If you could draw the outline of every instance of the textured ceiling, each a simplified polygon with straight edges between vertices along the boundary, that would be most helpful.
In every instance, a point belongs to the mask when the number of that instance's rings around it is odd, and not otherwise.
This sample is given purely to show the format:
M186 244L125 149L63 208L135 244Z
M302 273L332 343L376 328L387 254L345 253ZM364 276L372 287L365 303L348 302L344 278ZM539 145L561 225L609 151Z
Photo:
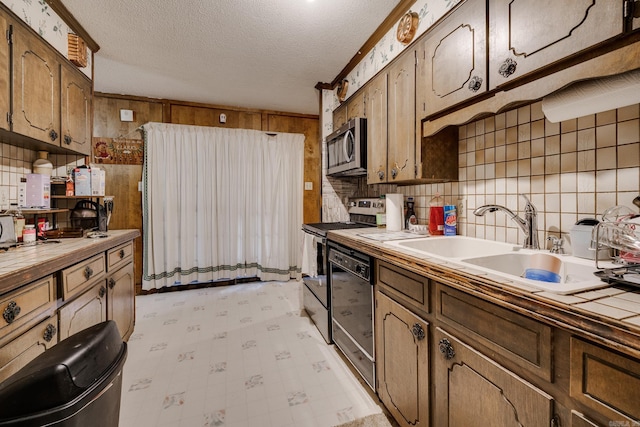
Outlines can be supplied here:
M95 55L95 91L299 113L318 114L318 92L313 87L319 82L331 82L347 64L397 4L398 0L134 0L62 0L67 8L101 47Z

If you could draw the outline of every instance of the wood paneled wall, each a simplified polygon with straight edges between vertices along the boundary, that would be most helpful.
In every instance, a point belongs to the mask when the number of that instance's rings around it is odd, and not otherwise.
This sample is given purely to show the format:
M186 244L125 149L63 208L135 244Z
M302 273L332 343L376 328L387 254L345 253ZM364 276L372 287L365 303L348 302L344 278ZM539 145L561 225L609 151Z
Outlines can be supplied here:
M94 99L94 120L93 137L115 138L119 137L136 138L141 136L136 128L148 122L156 122L262 130L276 132L301 133L305 135L304 167L304 181L311 183L312 190L304 190L303 209L303 223L320 222L321 204L321 141L318 116L229 107L110 94L96 93ZM111 229L135 228L142 232L142 213L141 194L138 190L138 182L142 180L142 167L138 165L102 165L107 173L106 193L114 196L114 211L110 224ZM137 238L136 243L135 264L136 294L140 294L142 279L142 238ZM120 122L120 109L134 110L134 122ZM227 123L220 123L220 114L225 114Z

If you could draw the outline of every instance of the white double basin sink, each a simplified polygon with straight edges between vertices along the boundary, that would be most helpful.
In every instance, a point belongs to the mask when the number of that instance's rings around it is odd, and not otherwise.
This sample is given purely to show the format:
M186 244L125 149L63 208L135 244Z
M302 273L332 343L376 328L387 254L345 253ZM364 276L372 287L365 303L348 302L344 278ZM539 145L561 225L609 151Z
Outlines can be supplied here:
M510 282L516 286L562 294L569 294L609 286L593 274L597 269L594 261L574 257L566 255L549 255L559 258L561 262L559 274L560 282L549 282L524 278L525 271L531 267L532 255L550 252L546 251L524 249L512 244L462 236L432 236L430 237L391 241L384 243L402 250L409 251L412 255L428 259L439 260L456 265L460 268L470 270L475 273L484 273L496 276L503 281Z

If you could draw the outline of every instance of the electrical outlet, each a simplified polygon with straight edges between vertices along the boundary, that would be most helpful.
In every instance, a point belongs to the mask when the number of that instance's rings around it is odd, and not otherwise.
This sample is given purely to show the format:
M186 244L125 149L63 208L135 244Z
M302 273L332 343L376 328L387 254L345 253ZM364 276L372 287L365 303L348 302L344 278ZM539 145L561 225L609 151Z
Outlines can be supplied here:
M464 198L459 198L457 201L457 214L458 218L465 218L466 216L466 206L467 208L466 199Z
M10 190L9 186L0 186L0 210L8 210L10 207Z

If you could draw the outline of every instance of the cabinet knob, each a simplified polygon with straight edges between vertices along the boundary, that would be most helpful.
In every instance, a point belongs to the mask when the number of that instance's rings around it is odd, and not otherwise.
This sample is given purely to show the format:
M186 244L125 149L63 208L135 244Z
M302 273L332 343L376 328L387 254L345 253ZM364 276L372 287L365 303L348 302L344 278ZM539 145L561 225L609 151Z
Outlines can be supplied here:
M507 78L513 74L515 73L517 66L517 62L510 58L507 58L501 65L498 72L501 75L505 78Z
M50 342L56 334L57 330L55 326L51 324L48 324L45 329L44 333L43 334L43 339L48 342Z
M55 130L51 130L49 133L49 138L50 136L51 141L56 141L58 137L58 135L56 131Z
M64 143L68 145L70 145L72 142L72 137L68 135L65 135L63 139Z
M4 310L3 313L3 317L8 324L9 324L13 323L21 311L21 308L17 304L15 301L11 301Z
M122 259L123 259L125 255L125 251L122 249L121 249L118 254L121 260Z
M454 349L451 343L448 339L444 338L439 341L439 350L447 360L448 360L452 359L455 355L456 354Z
M93 271L91 267L90 266L86 266L84 272L84 276L87 280L93 275Z
M393 180L394 179L396 178L398 174L398 170L396 168L392 168L391 172L391 176Z
M105 286L101 286L99 290L99 297L102 298L106 295L107 290Z
M473 92L478 92L482 86L483 80L482 78L477 76L473 76L470 81L468 87L469 90Z
M116 281L112 278L110 278L108 282L109 288L112 289L115 287L116 283Z
M425 332L423 327L419 323L415 323L412 328L412 333L415 338L419 341L425 338Z
M383 171L378 171L378 176L379 180L384 180L385 174Z

